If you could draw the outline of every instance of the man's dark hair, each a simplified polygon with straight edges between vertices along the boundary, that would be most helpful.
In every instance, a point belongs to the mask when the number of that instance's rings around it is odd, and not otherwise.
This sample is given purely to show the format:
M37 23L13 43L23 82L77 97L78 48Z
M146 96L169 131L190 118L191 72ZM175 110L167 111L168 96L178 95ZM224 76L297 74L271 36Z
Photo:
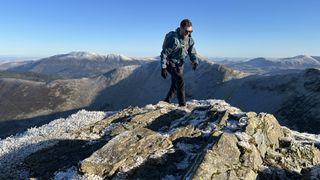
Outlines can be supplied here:
M181 27L188 27L192 26L192 22L188 19L185 19L181 21L180 26Z

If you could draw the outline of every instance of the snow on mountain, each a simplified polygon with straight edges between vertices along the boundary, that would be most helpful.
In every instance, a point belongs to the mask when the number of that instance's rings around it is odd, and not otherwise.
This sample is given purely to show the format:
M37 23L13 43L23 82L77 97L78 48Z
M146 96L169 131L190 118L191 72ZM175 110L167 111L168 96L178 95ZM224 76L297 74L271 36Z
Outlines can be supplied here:
M13 61L0 61L0 70L7 70L11 68L18 67L16 66L21 66L26 64L34 62L35 61L15 61L11 60Z
M313 65L320 66L320 62L319 62L315 59L310 56L304 55L298 55L298 56L286 58L283 58L276 60L282 64L292 66L304 66Z
M313 58L320 62L320 56L310 56Z
M157 57L150 57L136 58L133 59L140 59L146 61L160 61L160 56L155 56Z
M227 67L228 67L248 72L260 74L272 74L289 73L293 71L294 70L302 70L308 68L320 68L320 62L314 58L310 56L304 55L297 55L299 56L284 58L262 58L264 57L256 58L252 59L248 61L242 62L225 63Z
M92 60L99 59L103 58L103 56L96 53L93 53L81 51L73 51L75 52L71 52L67 54L57 55L58 57L66 59L71 58L81 59L85 59Z
M96 53L81 51L75 51L66 54L62 54L56 55L49 57L50 59L57 60L62 59L66 60L71 59L83 60L102 61L109 60L124 61L128 61L139 60L141 59L136 59L119 54L112 54L114 53L104 55Z
M116 60L121 61L119 60L126 61L134 60L135 59L119 54L112 54L103 55L95 53L89 52L79 51L75 51L67 54L57 55L52 57L57 57L65 59L72 58L79 59L79 60L83 59L92 60L102 60L107 59L112 60Z
M303 55L299 55L297 56L285 58L257 58L250 60L246 62L247 64L252 65L259 67L265 67L274 65L274 66L278 65L287 66L288 68L293 67L298 67L296 68L303 67L310 65L320 65L320 62L310 56Z
M107 59L114 59L128 61L134 60L134 59L123 55L117 54L109 54L105 57L107 57Z
M6 63L10 62L11 61L5 60L0 60L0 65Z
M116 54L100 55L95 53L83 52L73 52L66 54L61 54L41 59L37 61L19 66L10 69L8 69L12 71L23 72L34 72L42 74L59 76L65 79L70 78L74 78L91 77L103 74L113 69L129 65L139 65L148 62L148 61L130 58L125 56Z

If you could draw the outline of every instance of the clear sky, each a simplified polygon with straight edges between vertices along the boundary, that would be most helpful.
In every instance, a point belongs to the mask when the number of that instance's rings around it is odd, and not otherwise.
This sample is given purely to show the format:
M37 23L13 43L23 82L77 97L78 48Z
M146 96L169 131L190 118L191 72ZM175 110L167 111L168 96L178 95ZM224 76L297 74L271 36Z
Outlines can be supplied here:
M198 53L203 56L214 57L224 56L229 57L287 57L301 54L312 55L320 55L320 0L183 0L79 0L2 0L0 4L0 56L32 56L41 57L74 51L86 51L104 54L115 53L136 57L156 56L160 54L162 43L165 33L178 27L181 20L185 18L191 19L193 23L193 35Z

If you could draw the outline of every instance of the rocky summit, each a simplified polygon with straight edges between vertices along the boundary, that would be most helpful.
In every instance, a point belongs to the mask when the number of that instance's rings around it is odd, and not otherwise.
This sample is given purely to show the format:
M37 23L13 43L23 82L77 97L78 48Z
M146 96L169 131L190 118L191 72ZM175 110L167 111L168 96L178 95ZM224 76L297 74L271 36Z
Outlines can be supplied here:
M143 107L129 107L120 111L110 112L105 112L96 120L84 110L68 118L51 122L49 125L31 129L24 133L0 140L0 179L20 179L27 178L50 179L242 179L246 180L257 179L320 179L320 166L319 135L300 133L279 125L277 120L272 114L251 112L244 112L222 100L194 100L188 102L186 107L179 107L175 104L170 104L161 101L157 104ZM46 128L50 128L50 138L38 140L33 139L33 133L41 130L47 132ZM62 130L52 130L60 123L67 123ZM68 121L74 122L72 128L66 128Z

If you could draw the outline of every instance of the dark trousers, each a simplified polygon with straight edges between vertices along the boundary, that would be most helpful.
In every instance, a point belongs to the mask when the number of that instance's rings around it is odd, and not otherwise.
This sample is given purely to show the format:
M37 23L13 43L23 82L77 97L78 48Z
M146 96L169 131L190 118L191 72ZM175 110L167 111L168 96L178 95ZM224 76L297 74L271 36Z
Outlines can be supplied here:
M166 98L167 99L165 100L170 102L172 98L173 98L176 94L178 99L179 105L185 105L185 84L183 76L183 64L181 65L176 64L171 62L170 61L167 65L167 69L171 76L171 86Z

